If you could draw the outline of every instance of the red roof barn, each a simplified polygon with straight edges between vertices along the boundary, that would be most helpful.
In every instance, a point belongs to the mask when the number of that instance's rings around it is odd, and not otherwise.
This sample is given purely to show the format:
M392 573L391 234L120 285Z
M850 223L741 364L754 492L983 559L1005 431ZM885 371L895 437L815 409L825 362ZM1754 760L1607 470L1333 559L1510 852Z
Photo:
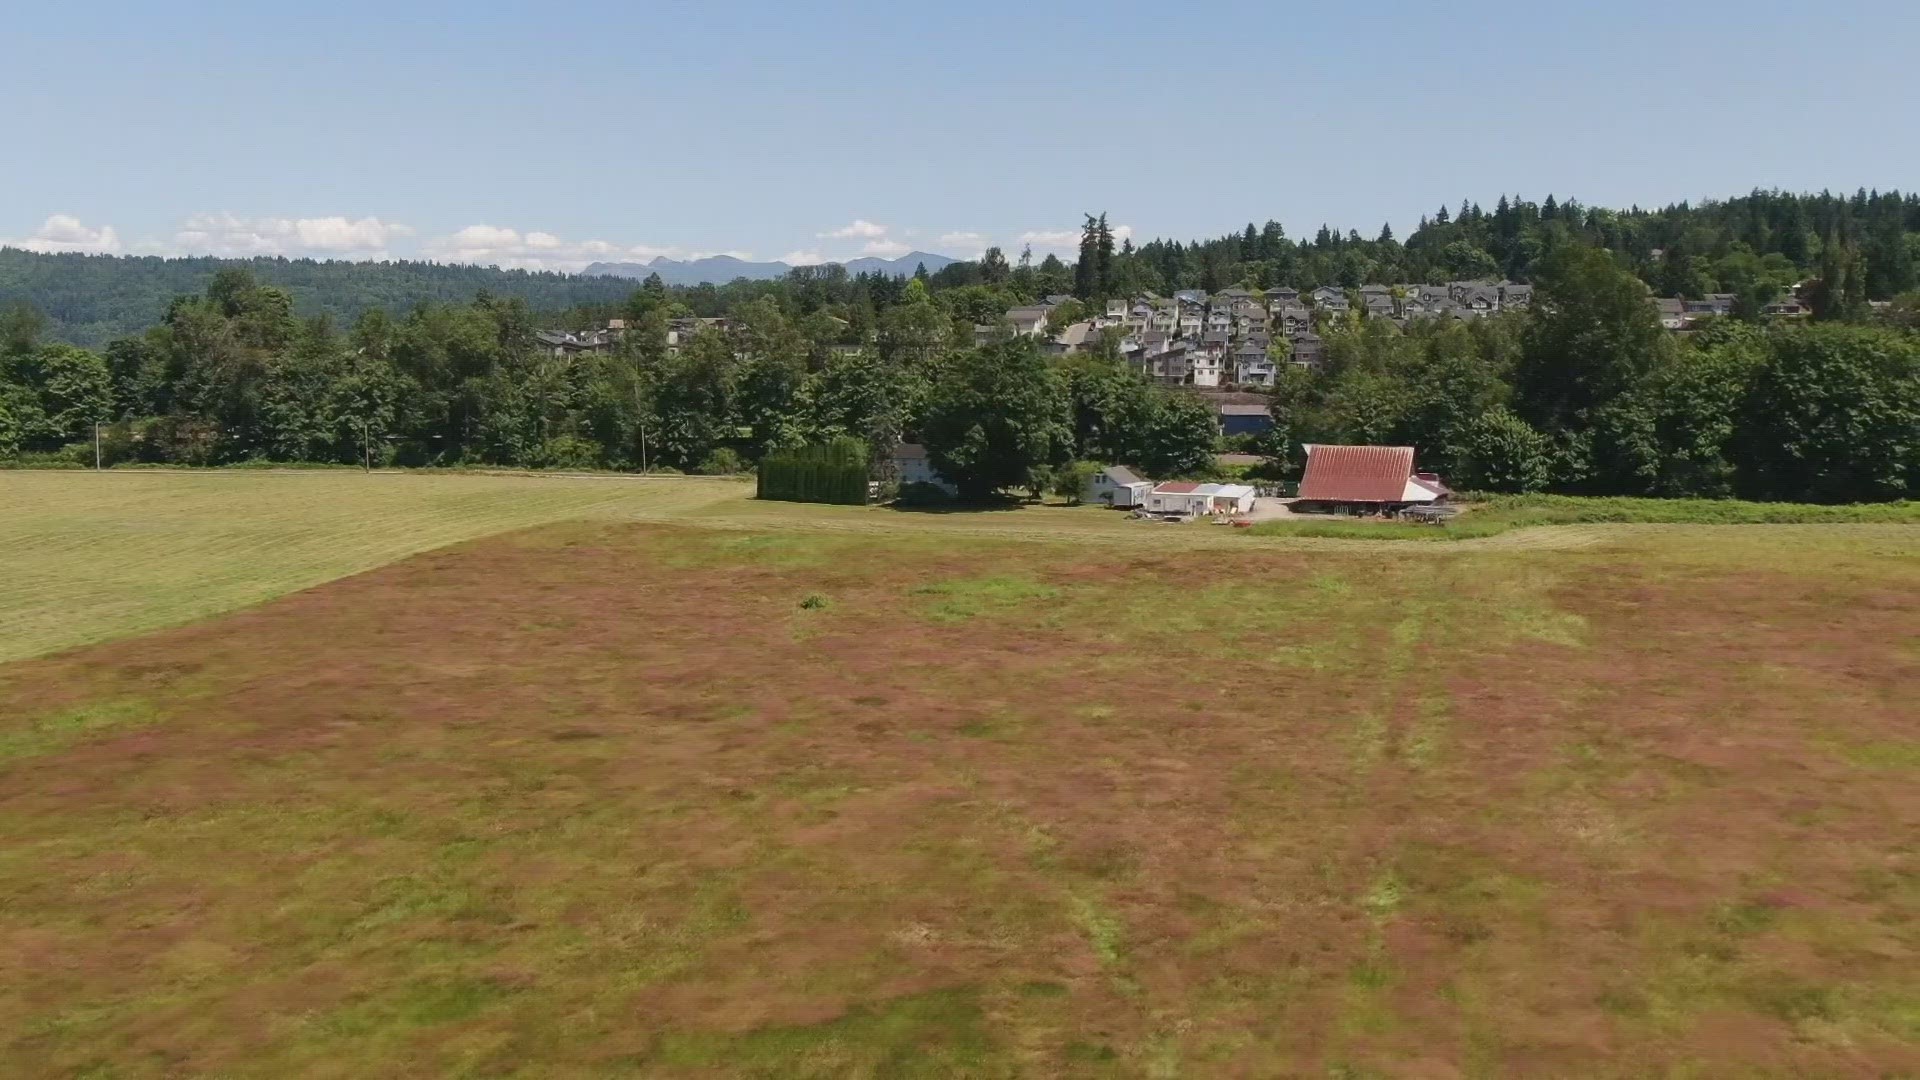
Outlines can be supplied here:
M1415 450L1411 447L1306 444L1307 460L1297 499L1304 503L1376 504L1385 506L1435 502L1450 492L1433 474L1416 474L1413 470Z

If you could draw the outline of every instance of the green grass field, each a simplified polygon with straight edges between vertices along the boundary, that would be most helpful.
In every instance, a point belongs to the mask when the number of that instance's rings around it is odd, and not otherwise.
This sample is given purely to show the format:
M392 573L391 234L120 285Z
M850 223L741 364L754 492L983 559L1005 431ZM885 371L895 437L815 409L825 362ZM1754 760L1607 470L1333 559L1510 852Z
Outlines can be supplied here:
M916 513L888 509L757 502L747 481L715 479L404 473L126 470L101 473L0 471L0 662L185 622L262 601L452 543L555 521L584 519L696 523L719 529L766 529L1044 539L1150 547L1241 546L1248 538L1133 523L1099 508L1025 507L970 513Z
M0 596L12 663L0 663L0 1076L1341 1076L1907 1076L1920 1063L1920 529L1900 524L1669 525L1588 523L1442 545L1252 537L1223 527L1134 525L1101 510L1035 508L966 515L753 503L738 483L438 476L0 474L0 554L39 594Z
M358 474L348 471L126 472L0 472L0 564L7 568L0 590L0 661L169 625L244 606L447 544L557 520L679 512L751 492L738 482L685 478L640 481L443 474Z

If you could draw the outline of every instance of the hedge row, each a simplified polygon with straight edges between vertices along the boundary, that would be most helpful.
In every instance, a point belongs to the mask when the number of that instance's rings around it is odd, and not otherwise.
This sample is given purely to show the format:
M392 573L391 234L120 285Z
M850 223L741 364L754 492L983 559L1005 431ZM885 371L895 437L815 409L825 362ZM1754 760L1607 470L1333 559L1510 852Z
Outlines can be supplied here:
M867 446L859 440L843 438L830 443L771 453L761 461L757 474L757 498L772 500L863 505L868 501L869 460Z

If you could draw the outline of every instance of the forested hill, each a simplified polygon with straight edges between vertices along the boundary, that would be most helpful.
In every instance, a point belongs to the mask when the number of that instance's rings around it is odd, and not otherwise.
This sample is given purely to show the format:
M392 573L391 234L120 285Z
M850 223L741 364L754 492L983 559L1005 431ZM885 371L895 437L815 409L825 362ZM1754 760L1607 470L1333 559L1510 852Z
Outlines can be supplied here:
M1404 239L1385 226L1370 235L1322 225L1312 237L1290 237L1276 220L1190 243L1165 239L1115 245L1104 216L1088 217L1079 261L990 249L981 260L951 263L918 253L906 258L926 263L933 292L983 285L994 290L975 315L990 322L1009 305L1069 291L1085 299L1198 289L1386 285L1500 278L1533 282L1537 262L1568 241L1605 249L1656 296L1698 298L1712 292L1732 293L1750 310L1811 278L1844 308L1920 290L1920 194L1861 190L1848 194L1757 191L1728 199L1619 210L1560 200L1498 196L1490 209L1470 200L1425 216ZM297 315L327 314L344 326L372 308L400 316L425 301L467 302L480 292L521 299L539 316L609 310L639 287L630 278L542 273L422 262L358 263L268 258L244 259L87 256L0 249L0 307L24 302L46 318L45 337L95 348L160 322L174 296L202 294L221 268L245 268L255 282L288 290ZM775 280L684 286L660 275L695 315L721 315L736 301L843 281L865 266L800 267Z
M467 302L482 290L501 296L523 298L535 311L557 311L578 305L611 303L629 296L637 285L629 280L424 262L368 263L261 257L249 259L135 257L39 253L0 247L0 303L25 302L46 317L46 338L96 348L115 338L136 335L162 319L175 296L203 294L220 269L245 268L260 283L282 287L291 294L297 315L327 315L343 326L375 307L402 314L423 302Z

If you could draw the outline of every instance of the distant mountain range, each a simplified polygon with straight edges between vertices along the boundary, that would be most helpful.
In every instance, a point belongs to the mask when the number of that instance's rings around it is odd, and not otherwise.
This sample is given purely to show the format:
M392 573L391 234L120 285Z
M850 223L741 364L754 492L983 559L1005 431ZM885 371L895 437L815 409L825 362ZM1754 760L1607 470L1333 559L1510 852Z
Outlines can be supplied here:
M783 261L751 262L722 255L687 261L676 260L661 256L644 263L626 262L595 262L581 272L588 276L614 277L640 280L657 273L665 284L672 286L689 286L703 283L724 284L738 278L765 280L784 277L793 267ZM850 275L884 273L896 276L912 276L921 264L931 274L959 260L938 254L914 251L895 259L869 257L853 259L842 263Z

